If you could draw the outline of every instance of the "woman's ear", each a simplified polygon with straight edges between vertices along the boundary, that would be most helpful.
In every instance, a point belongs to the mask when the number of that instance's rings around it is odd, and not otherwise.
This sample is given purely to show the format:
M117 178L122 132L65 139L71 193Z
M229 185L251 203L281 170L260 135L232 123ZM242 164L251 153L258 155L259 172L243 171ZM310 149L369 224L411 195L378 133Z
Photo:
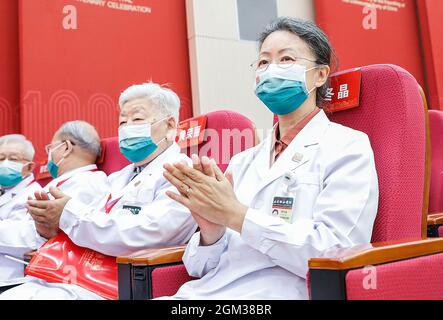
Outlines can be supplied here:
M331 71L329 66L325 65L324 65L317 67L317 79L315 83L315 86L318 88L322 87L325 83L326 83Z

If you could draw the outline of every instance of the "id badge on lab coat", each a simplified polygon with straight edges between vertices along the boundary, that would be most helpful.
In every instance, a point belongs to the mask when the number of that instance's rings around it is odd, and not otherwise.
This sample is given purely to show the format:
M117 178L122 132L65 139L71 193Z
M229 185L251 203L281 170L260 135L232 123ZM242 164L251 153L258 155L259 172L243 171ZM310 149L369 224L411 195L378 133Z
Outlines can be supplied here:
M295 199L292 197L283 196L279 197L274 197L272 207L272 215L280 218L284 220L289 223L292 223L292 219L294 203Z

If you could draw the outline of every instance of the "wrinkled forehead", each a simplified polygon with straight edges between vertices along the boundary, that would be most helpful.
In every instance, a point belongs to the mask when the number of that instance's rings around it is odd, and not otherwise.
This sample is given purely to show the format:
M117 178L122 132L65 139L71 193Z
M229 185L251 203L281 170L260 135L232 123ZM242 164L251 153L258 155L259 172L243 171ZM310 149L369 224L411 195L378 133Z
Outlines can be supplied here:
M157 111L155 107L151 101L146 98L137 98L139 99L134 99L129 101L123 105L120 112L120 116L123 117L130 116L135 114L139 114L143 115L147 117L151 117L157 115Z
M9 143L1 144L0 147L0 155L7 156L16 156L22 158L26 158L26 154L25 147L23 144L16 142L7 142Z

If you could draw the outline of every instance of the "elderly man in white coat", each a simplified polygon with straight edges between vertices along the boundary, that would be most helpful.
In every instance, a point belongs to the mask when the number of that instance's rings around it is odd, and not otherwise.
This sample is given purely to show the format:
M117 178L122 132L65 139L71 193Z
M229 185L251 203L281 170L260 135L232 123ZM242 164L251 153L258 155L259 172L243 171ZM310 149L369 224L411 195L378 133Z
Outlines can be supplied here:
M98 170L95 163L101 152L99 135L93 126L83 121L72 121L62 125L54 135L51 143L45 147L48 154L48 170L54 179L43 189L39 186L28 193L22 205L23 214L33 209L29 206L28 196L38 198L56 188L88 205L97 206L99 202L110 190L106 174ZM27 238L32 245L29 249L37 249L48 239L56 235L59 231L58 226L51 226L37 216L33 216L34 220L28 215L30 219L26 228L11 230L7 233L0 232L0 236L10 237L7 250L18 253L14 256L21 258L26 251L27 247L18 241L18 235ZM26 276L27 285L22 285L6 292L16 289L27 290L40 280ZM24 267L22 263L18 268L22 274ZM18 234L15 238L10 234ZM21 298L19 295L14 298Z
M324 111L317 107L325 93L327 79L330 71L331 49L327 37L314 23L288 18L280 18L266 29L261 38L259 59L255 65L257 97L280 119L271 135L259 145L233 157L225 175L207 159L194 159L195 169L177 163L166 166L165 177L177 187L181 194L167 194L189 208L199 223L200 230L190 241L183 259L189 274L200 279L184 284L174 297L181 299L308 299L306 279L309 259L320 255L329 249L369 243L378 205L378 182L372 149L367 135L329 121Z
M103 200L99 206L89 206L76 198L67 196L57 191L54 192L55 201L42 201L41 205L46 206L49 220L59 220L59 226L70 238L76 244L110 256L127 255L146 248L182 244L187 243L197 228L197 224L186 207L170 199L165 192L177 190L163 176L163 164L179 159L191 166L191 160L181 152L175 141L180 103L178 96L171 90L154 83L146 83L132 86L121 94L119 102L121 110L120 116L119 137L120 151L133 163L110 176L111 191ZM18 290L13 294L4 294L1 298L76 299L102 299L99 295L72 284L41 284L34 290L32 295L27 295Z
M26 203L29 196L33 195L35 191L40 190L41 186L36 182L33 173L35 166L34 160L35 151L31 142L21 135L7 135L0 138L0 292L9 286L25 282L23 264L13 259L21 260L26 252L37 249L44 242L43 238L39 236L35 229L34 220L27 214Z

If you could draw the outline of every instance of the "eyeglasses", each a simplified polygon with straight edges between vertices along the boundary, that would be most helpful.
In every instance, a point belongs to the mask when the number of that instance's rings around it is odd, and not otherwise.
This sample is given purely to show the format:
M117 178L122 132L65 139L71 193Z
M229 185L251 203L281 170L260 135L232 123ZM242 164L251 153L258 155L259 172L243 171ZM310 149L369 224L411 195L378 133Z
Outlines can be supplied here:
M293 60L286 60L275 63L277 66L283 69L290 69L293 65L298 63L301 60L312 62L317 64L318 62L314 60L309 59L300 57L294 57ZM262 72L267 70L269 66L270 65L275 62L269 60L263 59L259 59L250 64L250 66L254 71L258 71Z
M56 142L54 143L47 144L45 147L46 154L49 154L51 150L56 148L64 144L65 143L69 142L68 141L74 146L77 145L71 140L66 140L58 142L58 145L55 146L57 147L53 147L54 144L57 144Z

